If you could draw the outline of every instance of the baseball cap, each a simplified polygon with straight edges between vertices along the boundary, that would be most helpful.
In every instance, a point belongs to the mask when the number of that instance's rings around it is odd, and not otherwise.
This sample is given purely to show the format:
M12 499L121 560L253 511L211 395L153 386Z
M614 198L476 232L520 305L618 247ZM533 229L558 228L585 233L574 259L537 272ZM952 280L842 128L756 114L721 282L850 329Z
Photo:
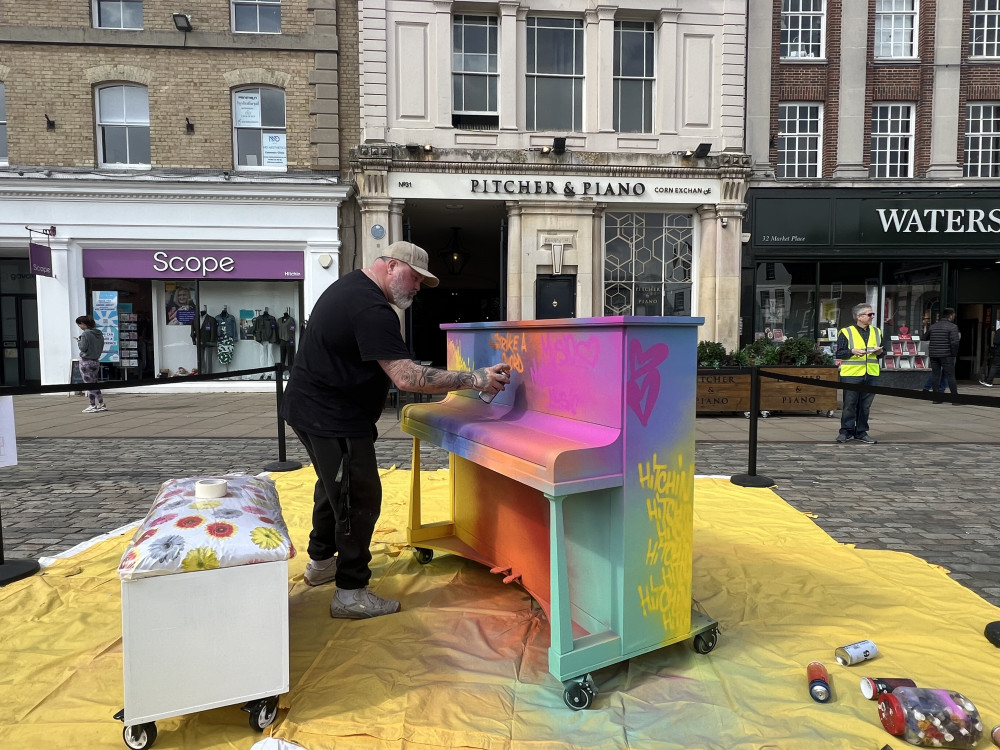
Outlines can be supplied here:
M439 283L439 279L428 270L428 253L423 249L409 241L397 241L392 243L382 252L380 257L397 259L407 264L416 272L424 277L422 283L428 287L436 287Z

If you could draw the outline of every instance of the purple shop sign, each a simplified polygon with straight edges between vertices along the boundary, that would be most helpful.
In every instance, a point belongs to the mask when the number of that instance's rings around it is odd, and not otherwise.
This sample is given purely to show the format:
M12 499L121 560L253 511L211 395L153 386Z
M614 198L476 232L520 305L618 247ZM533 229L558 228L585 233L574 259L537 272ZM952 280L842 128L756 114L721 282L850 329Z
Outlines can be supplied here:
M51 252L50 247L29 241L29 261L30 273L34 275L53 277L52 269Z
M304 253L297 251L245 251L171 250L85 249L83 253L83 276L89 278L211 279L218 280L228 279L253 280L303 279L304 275Z

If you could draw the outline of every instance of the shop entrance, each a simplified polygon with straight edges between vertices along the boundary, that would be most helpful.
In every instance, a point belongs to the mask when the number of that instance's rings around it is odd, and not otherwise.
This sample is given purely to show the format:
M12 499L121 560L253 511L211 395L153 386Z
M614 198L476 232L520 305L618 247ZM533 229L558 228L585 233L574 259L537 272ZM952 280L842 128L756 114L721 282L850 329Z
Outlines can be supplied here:
M404 213L404 238L427 250L431 272L440 279L439 287L422 289L407 312L407 336L413 358L441 367L446 365L446 335L439 327L445 323L497 321L506 319L506 209L503 203L481 201L407 200Z
M6 386L33 385L41 385L38 325L37 300L34 295L12 294L0 295L0 332L2 332L3 364L0 374L0 383Z

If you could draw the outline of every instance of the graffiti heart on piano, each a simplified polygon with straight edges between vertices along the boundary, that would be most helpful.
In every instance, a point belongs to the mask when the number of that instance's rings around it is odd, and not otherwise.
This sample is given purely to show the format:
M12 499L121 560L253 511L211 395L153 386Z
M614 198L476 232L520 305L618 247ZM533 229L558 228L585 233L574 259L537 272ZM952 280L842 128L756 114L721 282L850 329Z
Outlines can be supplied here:
M641 342L634 339L629 342L628 362L629 370L626 391L626 401L630 408L635 412L643 426L647 425L658 398L660 387L660 374L658 368L669 354L669 345L658 343L643 351Z

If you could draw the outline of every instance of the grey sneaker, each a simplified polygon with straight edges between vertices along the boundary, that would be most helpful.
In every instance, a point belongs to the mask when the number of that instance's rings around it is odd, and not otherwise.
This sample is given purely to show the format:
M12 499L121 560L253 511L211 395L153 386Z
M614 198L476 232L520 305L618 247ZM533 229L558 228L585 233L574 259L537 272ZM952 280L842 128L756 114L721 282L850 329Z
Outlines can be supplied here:
M841 443L845 443L851 440L853 437L845 434L839 434L836 439L836 442Z
M361 589L351 590L338 589L331 602L330 609L331 617L345 619L366 619L394 613L400 611L400 603L394 600L384 599L378 596L367 587ZM349 600L345 603L341 598Z
M305 569L303 577L306 583L311 586L317 586L328 583L335 580L337 568L336 556L323 560L310 560Z
M855 439L861 442L869 444L877 444L877 440L873 438L866 434L867 435L861 436L857 436Z
M95 410L97 412L103 412L107 411L107 406L103 403L102 403L98 405L97 406Z
M94 413L98 411L98 408L94 405L90 405L88 406L82 410L82 413Z

